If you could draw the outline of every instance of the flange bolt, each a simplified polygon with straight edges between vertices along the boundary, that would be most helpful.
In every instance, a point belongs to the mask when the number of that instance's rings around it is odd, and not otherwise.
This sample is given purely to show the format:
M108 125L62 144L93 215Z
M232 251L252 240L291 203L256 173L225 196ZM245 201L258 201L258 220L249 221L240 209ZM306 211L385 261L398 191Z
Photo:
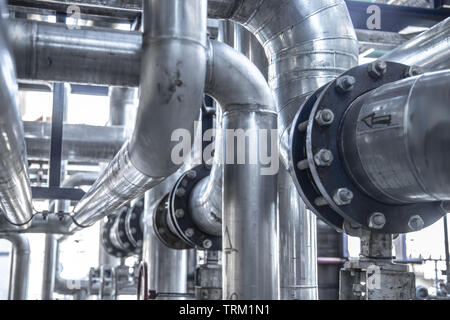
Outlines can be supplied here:
M420 215L413 215L409 220L408 224L409 228L413 231L417 231L423 228L424 226L424 222Z
M369 219L369 227L373 229L382 229L386 223L386 219L383 213L377 212L376 212L372 214Z
M337 205L341 206L343 205L347 205L351 203L354 195L353 196L353 192L346 188L339 188L335 193L333 199Z
M345 93L350 91L353 89L356 82L356 80L353 76L345 75L347 76L343 76L337 79L336 86L336 87L340 92Z
M316 154L315 153L314 160L317 166L321 166L322 167L331 165L334 159L333 155L331 151L326 149L321 149Z

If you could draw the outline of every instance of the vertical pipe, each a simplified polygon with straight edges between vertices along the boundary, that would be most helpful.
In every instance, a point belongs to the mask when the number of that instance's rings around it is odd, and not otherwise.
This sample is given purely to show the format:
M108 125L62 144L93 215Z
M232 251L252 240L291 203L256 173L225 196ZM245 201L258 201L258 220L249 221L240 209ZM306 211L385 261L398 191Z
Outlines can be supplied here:
M444 234L445 248L446 266L447 286L448 289L446 290L450 289L450 252L449 245L448 226L448 220L447 216L449 215L445 215L444 218L443 223L444 221Z
M53 300L53 296L55 285L56 273L57 267L58 241L55 234L45 234L45 244L44 263L43 282L41 296L41 300Z
M12 245L11 261L8 298L10 300L27 300L27 295L29 276L29 270L30 248L28 239L26 235L15 233L11 233L9 234L0 234L0 238L10 241Z
M278 299L278 253L276 203L277 177L272 175L262 175L260 171L261 167L254 164L238 165L235 157L233 164L224 164L223 207L223 248L224 252L223 261L224 274L223 281L223 295L225 299L238 300L250 299L267 300ZM223 120L224 130L232 130L241 129L245 131L256 128L277 128L277 122L276 114L269 118L265 112L246 111L240 110L239 112L227 111L223 113ZM229 153L230 136L225 136L225 159ZM235 155L244 151L237 148L236 144L232 147ZM246 159L250 159L250 148L245 148ZM249 190L249 186L256 187Z
M160 295L157 299L183 299L187 293L188 250L176 250L166 247L158 238L155 233L153 223L153 217L159 203L164 196L171 191L179 175L175 174L159 185L147 192L145 196L144 221L144 230L143 259L147 262L148 268L149 290L153 290Z
M279 217L280 265L280 298L283 300L318 300L317 272L317 254L316 231L316 217L311 211L307 210L305 205L299 198L296 188L288 171L281 168L279 175L278 191L279 201Z

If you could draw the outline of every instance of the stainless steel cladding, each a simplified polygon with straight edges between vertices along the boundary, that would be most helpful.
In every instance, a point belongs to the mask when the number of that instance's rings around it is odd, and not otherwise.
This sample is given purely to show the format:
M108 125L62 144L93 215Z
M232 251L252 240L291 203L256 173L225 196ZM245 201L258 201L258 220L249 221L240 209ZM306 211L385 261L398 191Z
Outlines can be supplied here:
M16 101L18 88L15 71L15 64L10 52L10 47L7 31L6 33L7 24L1 17L0 26L0 102L0 152L1 156L0 161L0 204L1 210L9 222L25 227L32 217L31 189L27 171L28 166L22 121L19 113Z
M177 129L187 129L193 137L194 122L197 118L202 99L206 69L206 0L201 1L187 0L144 1L144 29L140 99L136 125L132 138L123 147L99 179L75 208L74 218L78 224L87 225L100 219L162 181L176 171L180 167L171 160L171 152L176 142L170 140L172 132Z

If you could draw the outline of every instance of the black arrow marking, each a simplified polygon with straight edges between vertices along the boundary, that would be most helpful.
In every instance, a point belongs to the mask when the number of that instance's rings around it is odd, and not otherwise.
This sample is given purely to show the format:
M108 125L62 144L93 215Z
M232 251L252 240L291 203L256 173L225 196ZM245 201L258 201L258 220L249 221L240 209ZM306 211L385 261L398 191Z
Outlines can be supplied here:
M372 128L376 125L381 125L390 126L392 121L392 116L390 115L386 115L378 116L377 117L375 112L374 112L360 120L365 123L368 127Z

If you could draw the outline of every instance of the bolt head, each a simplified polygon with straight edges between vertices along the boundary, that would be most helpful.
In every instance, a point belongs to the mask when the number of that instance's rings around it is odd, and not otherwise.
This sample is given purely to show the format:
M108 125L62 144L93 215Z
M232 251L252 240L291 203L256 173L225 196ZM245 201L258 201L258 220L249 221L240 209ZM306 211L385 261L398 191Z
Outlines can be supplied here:
M211 248L212 246L212 241L209 239L205 239L203 242L203 247L207 249Z
M347 76L343 76L337 79L336 85L338 90L344 93L347 92L351 91L354 87L355 82L356 84L356 80L353 76L345 75Z
M330 125L334 120L334 113L329 109L325 109L318 111L318 112L315 118L316 122L321 126Z
M383 213L377 212L376 212L372 214L369 219L369 227L373 229L382 229L386 223L386 218Z
M423 228L425 223L424 222L420 215L413 215L409 220L408 224L409 228L413 231L417 231Z
M381 61L379 60L369 64L368 69L369 75L374 78L379 78L385 74L387 70L387 65L385 61Z
M423 71L420 67L414 66L409 66L405 71L405 76L408 77L412 77L417 76L423 73Z
M321 149L315 154L314 159L315 162L317 166L322 166L320 167L326 166L330 166L332 163L334 159L333 155L331 151L326 149Z
M191 237L194 235L194 230L191 228L187 228L189 229L186 229L184 233L185 233L186 236L190 238Z
M333 199L337 205L341 206L342 205L347 205L351 203L354 195L353 196L353 192L346 188L341 188L337 190L336 191L333 198Z
M186 194L186 190L183 188L178 188L176 191L176 195L180 197L182 197Z
M186 175L187 175L187 177L191 179L195 179L197 176L197 175L196 171L192 170L191 170L189 171L188 171Z
M182 209L177 209L175 212L175 216L178 218L183 218L185 214L184 210Z

